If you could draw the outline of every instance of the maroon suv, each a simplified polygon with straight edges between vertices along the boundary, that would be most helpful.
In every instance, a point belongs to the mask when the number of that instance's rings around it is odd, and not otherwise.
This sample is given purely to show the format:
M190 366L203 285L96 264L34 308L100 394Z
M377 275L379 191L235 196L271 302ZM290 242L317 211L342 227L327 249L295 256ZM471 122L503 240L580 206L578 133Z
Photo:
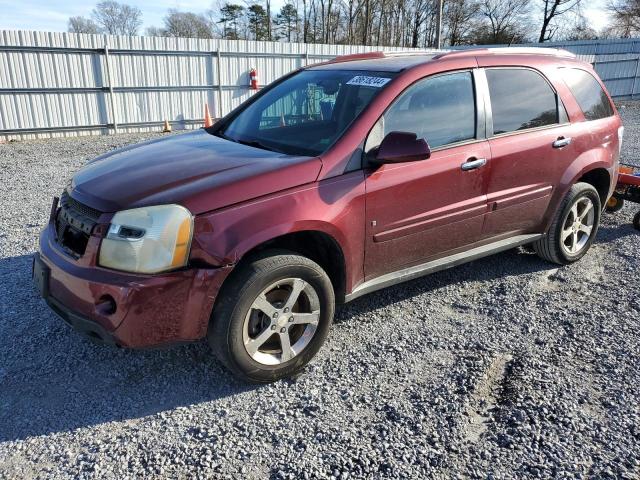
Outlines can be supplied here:
M34 262L34 281L52 309L74 327L92 338L124 347L142 347L207 338L218 358L234 373L252 381L272 381L300 370L317 352L327 336L336 305L381 288L517 246L530 244L542 258L562 265L576 261L587 252L596 234L602 209L615 184L623 127L609 96L591 66L562 51L509 48L473 50L437 54L367 54L344 57L298 70L268 86L212 127L120 149L97 158L79 171L54 205Z

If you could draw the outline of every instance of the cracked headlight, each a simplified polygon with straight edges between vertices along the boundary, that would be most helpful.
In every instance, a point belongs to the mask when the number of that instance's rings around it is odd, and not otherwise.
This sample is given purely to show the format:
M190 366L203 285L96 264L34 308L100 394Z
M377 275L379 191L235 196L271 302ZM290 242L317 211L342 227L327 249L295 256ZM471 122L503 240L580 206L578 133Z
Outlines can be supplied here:
M155 273L182 267L187 264L192 236L193 226L193 217L187 209L179 205L162 205L139 208L117 212L112 219L108 232L101 244L99 258L100 266L128 272L143 273Z

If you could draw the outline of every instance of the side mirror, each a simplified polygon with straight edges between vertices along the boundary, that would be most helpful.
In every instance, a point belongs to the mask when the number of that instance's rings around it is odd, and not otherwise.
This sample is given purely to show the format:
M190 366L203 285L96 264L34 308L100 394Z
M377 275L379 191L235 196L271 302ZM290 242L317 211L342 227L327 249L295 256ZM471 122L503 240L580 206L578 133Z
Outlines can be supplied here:
M380 145L376 154L374 161L379 164L394 163L399 163L424 160L428 159L431 154L430 148L424 139L418 139L416 133L401 132L393 131L386 135Z

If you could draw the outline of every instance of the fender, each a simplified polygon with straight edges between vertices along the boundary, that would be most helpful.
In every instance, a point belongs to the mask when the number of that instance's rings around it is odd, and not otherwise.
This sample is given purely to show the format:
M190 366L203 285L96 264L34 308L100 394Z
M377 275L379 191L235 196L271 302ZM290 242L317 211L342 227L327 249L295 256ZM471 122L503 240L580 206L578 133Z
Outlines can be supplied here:
M365 225L365 192L364 173L360 170L322 181L306 185L224 209L197 216L195 221L191 260L214 266L235 265L250 251L266 242L286 234L308 231L321 232L333 238L342 250L345 260L346 288L348 292L363 278Z
M610 185L608 194L610 195L615 187L617 175L617 161L605 146L599 146L599 147L586 151L581 154L571 163L562 176L558 185L553 194L543 221L544 233L549 229L554 215L562 200L573 185L583 176L590 171L603 168L608 171L610 176Z

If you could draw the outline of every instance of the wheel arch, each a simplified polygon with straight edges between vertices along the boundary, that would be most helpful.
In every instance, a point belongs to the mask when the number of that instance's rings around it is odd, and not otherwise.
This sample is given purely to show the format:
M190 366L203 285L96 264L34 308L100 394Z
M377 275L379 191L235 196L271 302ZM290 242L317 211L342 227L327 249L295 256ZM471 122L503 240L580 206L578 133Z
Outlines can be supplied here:
M611 183L611 175L607 169L601 167L589 170L581 175L575 182L583 182L592 185L598 192L603 209L610 195Z
M347 286L347 267L343 248L335 237L326 232L318 230L301 230L285 233L263 241L257 244L243 253L237 262L235 268L249 261L257 255L266 250L286 250L306 257L320 265L329 277L333 286L337 303L343 303L345 298Z

